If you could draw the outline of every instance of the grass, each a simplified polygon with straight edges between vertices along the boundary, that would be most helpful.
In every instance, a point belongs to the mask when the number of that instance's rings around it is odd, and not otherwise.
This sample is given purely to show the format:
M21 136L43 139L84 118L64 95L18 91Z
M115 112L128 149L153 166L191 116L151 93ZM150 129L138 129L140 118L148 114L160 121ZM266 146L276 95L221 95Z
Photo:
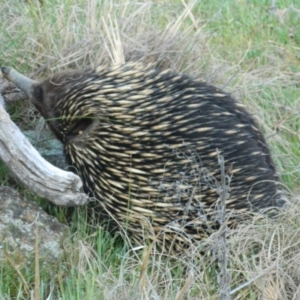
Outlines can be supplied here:
M300 161L299 157L300 141L300 120L299 116L300 100L299 78L300 72L300 31L299 27L300 7L287 0L276 1L276 7L271 7L272 1L261 0L161 1L135 1L32 0L28 1L2 0L0 8L0 65L9 65L26 74L32 74L39 70L36 78L61 70L128 60L141 60L154 63L161 68L170 68L196 76L200 76L231 93L248 107L259 123L267 138L284 185L292 192L288 203L279 220L254 220L230 232L227 247L231 280L230 287L232 291L237 288L234 299L299 299L300 267L299 225L300 208L299 203ZM40 266L40 279L36 281L35 267L21 267L20 271L26 282L27 288L13 266L7 262L0 265L0 299L29 299L35 285L39 284L40 290L34 299L218 299L219 287L217 282L218 268L209 255L203 255L199 261L191 254L178 259L158 251L149 258L147 249L132 249L128 240L125 244L119 236L113 236L96 226L87 225L82 210L78 209L78 213L71 224L74 234L65 244L66 252L61 261L51 267ZM14 120L23 128L37 119L35 112L26 105L24 109L17 103L7 107ZM11 183L6 168L1 165L0 178L2 184ZM211 247L215 247L216 239L213 235L206 243ZM63 211L55 208L53 212L63 221Z

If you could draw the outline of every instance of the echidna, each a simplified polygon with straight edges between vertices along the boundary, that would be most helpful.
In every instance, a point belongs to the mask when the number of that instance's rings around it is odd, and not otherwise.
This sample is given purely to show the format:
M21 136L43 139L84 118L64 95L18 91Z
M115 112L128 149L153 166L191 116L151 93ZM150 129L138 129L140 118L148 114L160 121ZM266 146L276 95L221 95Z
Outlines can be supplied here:
M233 220L244 212L267 210L282 206L282 199L278 185L278 177L266 142L254 119L241 104L236 102L230 95L207 83L169 70L162 71L139 63L129 63L121 65L59 73L39 82L30 80L10 68L2 67L2 72L27 94L34 105L44 117L55 136L63 143L66 159L82 179L85 192L99 200L101 207L102 215L109 216L118 224L127 228L136 241L146 238L171 241L175 236L179 244L187 237L198 241L211 229L217 226L215 207L219 196L218 187L221 180L218 153L224 157L226 171L231 178L230 189L230 196L226 203L226 212L231 212Z

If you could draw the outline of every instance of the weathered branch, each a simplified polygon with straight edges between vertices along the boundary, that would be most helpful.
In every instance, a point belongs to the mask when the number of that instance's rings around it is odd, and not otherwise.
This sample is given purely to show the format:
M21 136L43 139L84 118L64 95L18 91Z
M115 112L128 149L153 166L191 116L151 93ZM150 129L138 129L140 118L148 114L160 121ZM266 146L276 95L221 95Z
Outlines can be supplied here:
M19 101L26 100L28 97L13 84L14 83L9 82L2 77L0 75L0 92L5 100L6 103L11 103Z
M80 178L71 172L67 172L55 167L42 158L40 155L10 118L4 107L4 100L0 92L0 158L7 166L15 178L36 194L47 199L57 205L66 206L71 206L82 205L86 203L88 199L87 195L80 192L82 185Z

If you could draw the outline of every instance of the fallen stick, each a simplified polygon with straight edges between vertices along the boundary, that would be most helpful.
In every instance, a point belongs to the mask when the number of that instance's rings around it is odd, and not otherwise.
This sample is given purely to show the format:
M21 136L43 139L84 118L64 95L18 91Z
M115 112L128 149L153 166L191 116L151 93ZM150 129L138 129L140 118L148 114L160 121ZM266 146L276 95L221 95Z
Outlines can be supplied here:
M82 184L81 179L73 173L65 171L55 167L45 160L31 144L16 125L10 118L9 114L6 112L3 98L0 90L0 157L15 178L30 190L39 196L47 199L54 204L62 206L77 206L85 204L88 200L88 196L81 192Z

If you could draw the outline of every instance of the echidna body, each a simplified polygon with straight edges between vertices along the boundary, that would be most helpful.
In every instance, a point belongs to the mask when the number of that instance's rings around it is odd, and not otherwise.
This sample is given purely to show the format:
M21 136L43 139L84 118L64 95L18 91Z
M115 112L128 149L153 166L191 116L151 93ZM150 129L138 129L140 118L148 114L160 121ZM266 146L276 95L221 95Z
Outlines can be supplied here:
M63 144L67 161L82 178L85 192L99 201L103 215L108 216L132 233L133 238L138 241L144 238L172 240L176 236L179 243L187 237L192 239L199 240L216 225L216 203L219 197L219 188L221 180L218 153L224 157L227 175L231 178L230 187L230 196L226 202L226 211L231 213L232 218L244 212L266 210L282 205L275 167L265 140L253 118L242 105L238 103L228 94L204 82L168 70L162 71L136 63L128 63L123 65L61 73L39 82L32 82L26 91L32 102L44 117L52 131Z

